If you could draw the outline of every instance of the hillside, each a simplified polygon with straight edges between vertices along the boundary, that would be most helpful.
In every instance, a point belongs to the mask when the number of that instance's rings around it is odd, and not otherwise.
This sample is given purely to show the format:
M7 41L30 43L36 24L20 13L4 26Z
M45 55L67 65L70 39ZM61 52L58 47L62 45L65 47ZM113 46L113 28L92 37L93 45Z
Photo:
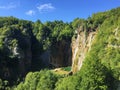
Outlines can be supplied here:
M119 90L120 88L120 30L120 8L116 8L105 12L101 12L94 14L86 20L78 18L74 19L71 23L65 23L62 21L56 21L43 23L39 20L35 22L24 20L20 20L16 18L12 17L0 17L0 75L0 89L3 90ZM57 73L56 70L48 70L49 69L53 69L62 67L66 67L71 66L72 68L70 72L63 70L59 70ZM59 74L62 72L65 74ZM46 68L47 70L42 70Z
M91 90L97 89L120 90L114 87L118 87L120 82L120 62L119 57L120 59L119 51L120 51L119 47L119 43L120 37L119 38L120 22L120 8L116 8L118 9L114 9L107 12L94 14L91 18L91 20L97 20L97 24L99 21L98 27L97 27L95 32L96 32L95 36L93 38L92 44L90 44L88 52L85 55L84 61L79 57L81 59L78 59L78 63L77 62L78 67L82 64L80 63L79 65L79 62L81 62L83 61L81 69L79 67L78 69L80 73L81 81L81 90L87 90L88 88ZM94 31L90 32L88 36L89 38L90 33L92 34ZM96 84L97 82L97 86Z

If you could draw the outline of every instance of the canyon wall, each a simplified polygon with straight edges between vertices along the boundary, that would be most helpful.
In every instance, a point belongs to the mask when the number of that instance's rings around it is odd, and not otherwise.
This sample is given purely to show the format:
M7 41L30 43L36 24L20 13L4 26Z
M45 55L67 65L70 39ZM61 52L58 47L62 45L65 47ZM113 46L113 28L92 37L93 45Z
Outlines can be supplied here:
M54 67L62 67L71 66L72 62L71 63L72 59L71 60L72 56L72 51L71 47L71 43L72 42L63 40L59 42L58 42L54 45L53 50L52 48L50 52L52 53L50 53L49 64Z
M91 31L85 32L87 31L83 30L83 27L81 27L77 29L76 32L76 37L73 38L72 43L72 72L74 73L78 71L78 69L79 71L81 67L84 59L88 51L90 50L91 46L92 43L96 34L96 32L95 31Z

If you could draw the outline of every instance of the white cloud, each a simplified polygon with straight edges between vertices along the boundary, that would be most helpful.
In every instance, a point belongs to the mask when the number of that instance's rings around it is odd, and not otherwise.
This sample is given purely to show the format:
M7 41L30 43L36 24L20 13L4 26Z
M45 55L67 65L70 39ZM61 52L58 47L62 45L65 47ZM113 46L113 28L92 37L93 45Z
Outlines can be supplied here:
M30 10L26 12L26 15L32 16L35 15L35 11L34 10Z
M43 4L38 6L37 9L42 13L44 13L49 12L54 10L56 8L50 3L46 3L48 4Z
M16 3L12 2L6 5L0 5L0 9L12 9L17 7L17 5L18 7L20 3L18 2Z

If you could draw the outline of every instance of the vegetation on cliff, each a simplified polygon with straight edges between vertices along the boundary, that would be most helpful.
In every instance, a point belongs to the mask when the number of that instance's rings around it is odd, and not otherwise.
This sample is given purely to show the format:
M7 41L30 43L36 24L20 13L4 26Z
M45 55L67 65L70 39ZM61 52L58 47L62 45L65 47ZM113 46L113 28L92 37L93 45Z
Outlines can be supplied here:
M87 54L83 63L82 67L78 73L76 74L78 75L73 75L72 77L68 77L63 79L59 82L57 84L57 90L117 90L119 88L120 78L120 62L119 57L120 59L119 50L119 42L120 20L120 8L116 8L118 9L114 9L107 12L99 13L95 14L90 18L87 20L89 21L88 26L90 26L90 28L97 29L97 34L94 41L93 42L90 50ZM66 80L70 82L65 84ZM77 80L75 79L72 78L77 78ZM73 85L75 86L70 86Z
M120 38L120 8L115 8L117 9L113 9L106 12L102 12L94 14L86 20L77 18L72 22L70 23L65 23L62 21L47 22L43 24L40 20L33 22L24 20L20 20L16 18L12 17L1 17L0 20L0 76L0 89L3 90L39 90L115 90L119 90L120 82L120 44L119 46ZM56 55L59 45L64 42L68 42L71 43L72 36L75 40L76 38L76 34L81 32L85 32L86 38L88 34L92 32L93 30L97 33L93 42L91 48L87 53L85 57L85 59L80 70L75 74L70 76L69 74L67 75L59 75L49 70L42 70L40 69L44 68L44 64L41 59L40 56L43 52L47 50L51 50L51 55ZM30 71L36 71L38 72L28 72ZM12 88L8 87L10 84ZM80 57L78 56L80 55L76 55L79 57L74 57L76 58ZM26 75L25 79L23 77ZM12 87L13 83L15 85ZM66 62L66 58L65 61L63 62ZM76 65L78 65L77 62ZM77 33L76 32L78 29Z
M11 85L12 85L16 82L17 84L17 80L19 81L30 71L38 71L45 67L48 68L49 66L46 67L45 64L50 62L43 61L40 56L41 56L42 53L48 50L50 50L50 54L54 56L56 55L60 44L64 42L65 42L65 45L63 45L63 48L67 48L66 47L66 44L70 44L67 47L70 47L71 39L73 35L74 31L72 28L71 24L67 23L65 23L62 21L47 22L43 24L40 20L33 22L25 20L20 20L16 18L12 17L0 17L0 69L0 78L4 80L8 80L10 84ZM67 58L65 59L63 59L62 64L66 59L66 64L63 64L60 66L65 65L63 66L67 65L67 60L68 56L65 54L63 55ZM64 51L68 49L68 48L64 50Z

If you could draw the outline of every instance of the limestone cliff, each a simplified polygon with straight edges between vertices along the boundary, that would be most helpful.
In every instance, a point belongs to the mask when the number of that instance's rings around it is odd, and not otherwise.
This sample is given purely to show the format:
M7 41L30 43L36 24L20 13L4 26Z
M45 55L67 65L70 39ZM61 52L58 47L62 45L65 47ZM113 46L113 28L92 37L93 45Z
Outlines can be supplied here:
M88 51L90 50L92 42L93 41L96 34L96 32L94 31L90 31L86 32L85 29L84 31L82 26L76 30L76 37L73 37L72 44L72 72L74 73L79 70L80 70L81 67L84 59Z
M6 37L4 41L5 45L5 49L8 50L4 53L6 53L6 60L5 58L4 62L2 62L1 68L3 68L3 70L1 76L2 77L4 77L4 79L9 79L13 77L11 76L17 75L13 78L15 79L15 77L25 75L29 70L31 66L32 55L31 46L31 37L27 37L27 36L25 37L23 39L23 37L20 39L10 38ZM21 42L24 42L24 44L22 47ZM24 49L23 47L24 45ZM9 58L8 56L9 54ZM26 46L28 47L25 47Z
M31 38L29 37L23 37L25 38L21 41L26 42L23 44L28 46L24 48L26 49L24 49L18 45L15 46L13 51L13 55L17 57L18 59L18 64L19 72L22 76L23 75L29 71L31 66L32 55L31 46Z
M72 62L70 61L72 61L71 58L72 52L71 48L71 44L69 40L69 42L64 40L63 40L59 42L58 42L54 45L53 49L51 49L49 61L50 65L54 67L61 67L70 66Z

